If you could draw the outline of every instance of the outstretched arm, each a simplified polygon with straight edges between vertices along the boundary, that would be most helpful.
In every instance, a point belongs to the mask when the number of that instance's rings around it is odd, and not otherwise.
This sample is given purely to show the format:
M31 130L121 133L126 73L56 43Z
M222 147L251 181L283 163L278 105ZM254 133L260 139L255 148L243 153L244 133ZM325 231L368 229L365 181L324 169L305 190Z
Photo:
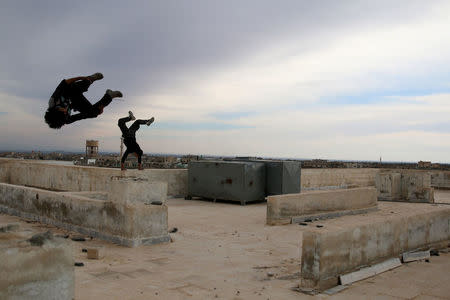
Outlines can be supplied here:
M92 118L96 118L98 115L102 113L103 112L101 112L97 114L90 112L92 113L79 113L71 115L67 118L66 124L68 124L84 119Z
M86 115L87 114L80 113L76 113L78 114L70 115L67 119L66 124L70 124L77 121L88 118Z

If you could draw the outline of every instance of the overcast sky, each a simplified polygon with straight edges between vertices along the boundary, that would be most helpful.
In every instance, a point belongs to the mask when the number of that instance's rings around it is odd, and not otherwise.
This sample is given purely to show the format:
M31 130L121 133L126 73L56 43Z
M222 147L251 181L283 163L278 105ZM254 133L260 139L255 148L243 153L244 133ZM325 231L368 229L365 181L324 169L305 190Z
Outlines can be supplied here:
M261 0L219 1L49 1L1 0L0 5L0 150L54 150L83 151L86 138L100 140L100 151L119 151L121 134L116 121L131 109L138 118L156 117L151 127L143 126L137 133L138 142L145 153L207 154L362 160L414 161L450 162L450 1L265 1ZM124 101L114 100L98 118L80 121L56 130L48 128L43 118L50 95L62 79L102 71L104 79L94 83L85 96L95 103L108 88L122 90Z

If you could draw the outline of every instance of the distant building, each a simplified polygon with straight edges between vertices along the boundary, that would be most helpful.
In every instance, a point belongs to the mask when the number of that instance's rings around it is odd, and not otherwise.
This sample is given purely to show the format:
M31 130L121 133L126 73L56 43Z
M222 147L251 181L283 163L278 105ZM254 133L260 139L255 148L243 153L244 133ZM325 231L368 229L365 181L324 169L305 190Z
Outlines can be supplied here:
M429 161L419 161L418 164L418 168L430 168L432 167L432 163Z
M89 158L94 158L98 156L98 148L99 142L95 140L86 140L86 157Z

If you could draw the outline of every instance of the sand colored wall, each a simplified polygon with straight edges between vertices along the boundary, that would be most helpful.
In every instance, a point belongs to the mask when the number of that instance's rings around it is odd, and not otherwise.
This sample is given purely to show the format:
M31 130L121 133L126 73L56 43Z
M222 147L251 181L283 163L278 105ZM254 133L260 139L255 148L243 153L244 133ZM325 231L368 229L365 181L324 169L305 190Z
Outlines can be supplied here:
M429 172L410 170L394 170L390 171L381 171L376 177L376 185L378 192L378 199L381 200L393 201L412 202L419 202L434 203L434 191L431 185L431 175Z
M337 187L346 188L350 186L356 187L375 186L375 177L379 170L380 169L360 168L356 168L354 169L302 169L301 174L301 179L302 191L321 188L323 189L331 187Z
M31 186L55 190L72 191L104 191L108 190L109 179L113 176L131 176L144 177L151 181L164 181L168 183L168 196L184 196L188 194L188 169L147 169L143 171L133 170L128 170L124 172L114 168L108 168L73 166L54 165L35 160L6 159L0 157L0 182ZM302 191L322 189L374 186L377 173L387 170L366 168L356 168L354 169L301 169L301 187ZM431 187L450 187L450 172L442 171L428 171L432 174L431 181Z
M271 196L267 197L267 224L272 225L291 223L291 219L299 216L316 215L333 212L374 208L377 206L377 190L373 187L361 187L363 188L342 189L338 189L322 191L309 191L296 194L290 194Z
M449 189L450 189L450 171L430 171L431 175L431 186L436 188Z
M301 286L323 290L337 285L339 276L356 270L361 267L376 263L388 258L396 257L404 252L430 247L450 240L450 207L438 207L428 206L422 211L410 212L406 211L399 215L392 216L386 219L365 218L346 226L331 226L319 229L311 228L303 232L301 274Z
M92 167L55 165L32 160L6 159L0 159L0 181L6 183L36 187L58 191L108 191L111 177L124 176L134 176L148 179L149 182L158 181L163 181L168 183L167 191L168 196L184 196L187 192L187 169L147 169L142 171L134 170L121 171L121 169Z

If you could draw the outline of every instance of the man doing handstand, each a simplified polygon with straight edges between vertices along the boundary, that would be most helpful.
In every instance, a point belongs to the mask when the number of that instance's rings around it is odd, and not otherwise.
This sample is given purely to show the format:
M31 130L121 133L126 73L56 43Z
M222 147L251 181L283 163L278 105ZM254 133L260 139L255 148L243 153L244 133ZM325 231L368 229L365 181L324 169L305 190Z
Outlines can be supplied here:
M121 169L125 170L124 164L128 154L133 153L137 156L138 160L138 169L143 170L141 159L143 152L138 144L137 145L135 133L139 129L140 125L146 124L147 126L151 125L154 121L154 117L148 120L137 120L128 128L125 123L135 119L133 113L129 110L129 116L122 118L118 120L118 125L121 130L124 144L127 148L121 160Z
M87 91L89 87L94 81L102 79L103 75L99 73L92 74L94 75L77 77L62 80L52 95L49 101L49 106L45 114L45 121L49 126L51 128L58 129L67 124L84 119L96 117L103 112L103 108L110 104L113 98L122 97L122 93L118 91L107 90L101 100L92 105L84 96L83 93ZM72 110L80 112L77 114L71 115Z

